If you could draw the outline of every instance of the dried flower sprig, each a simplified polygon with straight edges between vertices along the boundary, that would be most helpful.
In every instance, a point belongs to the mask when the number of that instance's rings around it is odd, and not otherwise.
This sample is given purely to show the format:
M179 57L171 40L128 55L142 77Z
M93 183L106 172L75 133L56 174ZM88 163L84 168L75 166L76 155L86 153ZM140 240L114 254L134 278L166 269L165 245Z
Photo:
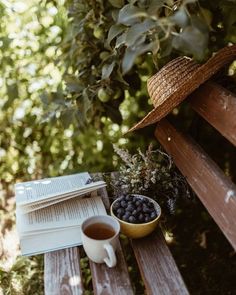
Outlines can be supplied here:
M177 170L170 156L159 149L153 151L153 146L150 144L146 152L144 153L138 148L137 154L131 155L126 149L121 149L114 145L114 150L123 162L119 170L119 178L114 181L113 187L115 187L116 195L133 193L144 194L158 201L162 205L168 207L170 212L173 213L175 209L175 205L177 200L180 195L190 196L189 186L184 178Z

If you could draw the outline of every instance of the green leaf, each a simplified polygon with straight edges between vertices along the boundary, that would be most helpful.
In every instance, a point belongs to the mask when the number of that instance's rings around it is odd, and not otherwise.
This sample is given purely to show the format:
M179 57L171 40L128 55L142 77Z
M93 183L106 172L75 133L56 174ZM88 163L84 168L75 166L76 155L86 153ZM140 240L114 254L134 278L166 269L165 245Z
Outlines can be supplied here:
M102 69L102 79L108 79L110 76L113 70L116 63L115 62L114 60L111 64L105 64Z
M184 26L185 28L188 23L188 17L185 9L184 8L180 8L171 18L170 16L170 20L174 22L177 25L183 28Z
M139 39L141 35L145 33L156 26L157 24L155 21L148 19L141 23L135 24L128 29L126 37L126 42L125 42L127 46L131 46Z
M66 76L64 79L66 83L66 86L69 92L72 93L70 92L75 92L77 93L83 90L84 86L80 84L80 81L76 78L72 76Z
M112 25L110 29L109 29L107 41L106 40L107 44L109 44L110 46L111 41L120 34L124 31L125 27L123 25L119 24L114 24L116 25Z
M207 32L206 34L203 33L198 29L192 26L187 26L178 36L174 36L172 46L173 44L173 47L187 54L191 54L192 55L197 59L201 60L204 56L205 51L207 48L208 40L208 36Z
M191 18L191 22L192 26L196 28L197 29L203 33L201 34L208 34L209 30L208 26L206 22L202 17L195 15L194 14Z
M7 90L8 98L12 101L17 98L18 98L19 94L18 91L18 87L17 83L14 83L10 85L7 85Z
M73 122L74 114L75 110L70 108L69 109L65 109L62 113L61 111L60 118L64 127L67 128L68 128L71 123Z
M145 10L135 6L131 4L126 4L120 11L118 17L118 23L124 24L127 25L132 25L135 23L139 22L142 17L147 17L148 15L146 11Z
M13 40L7 37L1 37L0 40L2 43L1 50L3 50L3 51L8 49L10 44L12 41Z
M119 67L115 73L117 75L115 76L117 81L121 82L124 86L129 87L129 84L125 81L121 72L120 68Z
M10 85L6 85L7 91L8 99L4 105L3 109L5 110L9 108L12 104L15 99L19 97L18 87L17 83L14 83Z
M79 108L81 112L82 116L84 119L84 121L87 120L87 114L88 112L91 108L92 104L90 99L89 98L88 92L88 88L85 88L83 91L82 97L81 95L79 98Z
M44 104L48 105L49 103L48 93L45 91L41 94L39 95L41 96L39 96L41 100Z
M124 6L124 0L109 0L109 1L112 5L113 6L117 8L120 8Z
M116 49L120 47L121 45L125 44L126 40L127 31L124 32L124 33L117 38L115 47Z
M122 70L123 74L127 73L131 68L132 67L137 56L138 56L146 52L151 51L154 47L156 43L154 42L152 42L148 44L142 44L138 47L134 49L132 48L127 48L123 59L122 62Z

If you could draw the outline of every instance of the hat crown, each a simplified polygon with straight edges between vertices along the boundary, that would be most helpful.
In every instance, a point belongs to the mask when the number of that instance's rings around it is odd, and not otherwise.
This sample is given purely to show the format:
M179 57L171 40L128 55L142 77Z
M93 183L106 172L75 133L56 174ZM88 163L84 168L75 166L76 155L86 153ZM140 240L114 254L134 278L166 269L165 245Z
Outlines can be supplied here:
M195 62L191 59L187 57L178 57L168 63L158 72L148 80L147 85L148 92L152 100L154 106L157 107L165 101L167 97L177 91L185 84L184 82L192 78L190 77L200 65Z
M190 94L213 75L222 67L233 60L236 56L236 45L232 45L223 48L216 53L205 63L201 65L195 63L192 59L185 57L180 57L173 60L165 66L156 74L148 80L148 84L147 86L149 94L153 102L154 106L153 110L150 112L139 122L128 131L132 131L141 128L159 121L164 117L179 104Z

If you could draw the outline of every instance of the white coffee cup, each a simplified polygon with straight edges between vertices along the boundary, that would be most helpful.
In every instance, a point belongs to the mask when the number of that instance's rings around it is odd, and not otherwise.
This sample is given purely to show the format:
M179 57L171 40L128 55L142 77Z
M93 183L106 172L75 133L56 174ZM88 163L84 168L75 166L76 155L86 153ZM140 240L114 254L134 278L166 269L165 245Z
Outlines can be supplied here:
M85 251L87 255L93 262L98 263L103 263L105 262L108 267L113 267L116 265L117 261L115 253L118 244L120 228L120 225L118 221L112 217L107 215L97 215L99 216L94 216L87 219L82 223L81 228L81 233L83 246Z

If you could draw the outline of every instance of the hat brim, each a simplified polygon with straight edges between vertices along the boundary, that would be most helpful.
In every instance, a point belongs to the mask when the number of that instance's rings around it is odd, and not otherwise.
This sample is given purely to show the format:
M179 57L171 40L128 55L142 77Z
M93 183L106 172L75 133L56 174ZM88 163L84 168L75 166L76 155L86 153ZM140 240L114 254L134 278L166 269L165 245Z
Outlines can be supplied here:
M190 79L185 80L185 82L181 84L181 77L179 77L179 84L177 88L173 92L169 94L161 104L156 107L150 112L140 121L129 130L128 132L136 130L157 122L159 121L174 109L178 105L189 95L213 75L222 67L226 64L232 61L236 55L236 45L232 45L224 48L219 51L204 64L198 67L193 68L193 72L189 75ZM156 93L153 90L150 95L153 101L159 99L156 97L152 97L152 93ZM152 87L153 89L153 83L156 81L152 81Z

